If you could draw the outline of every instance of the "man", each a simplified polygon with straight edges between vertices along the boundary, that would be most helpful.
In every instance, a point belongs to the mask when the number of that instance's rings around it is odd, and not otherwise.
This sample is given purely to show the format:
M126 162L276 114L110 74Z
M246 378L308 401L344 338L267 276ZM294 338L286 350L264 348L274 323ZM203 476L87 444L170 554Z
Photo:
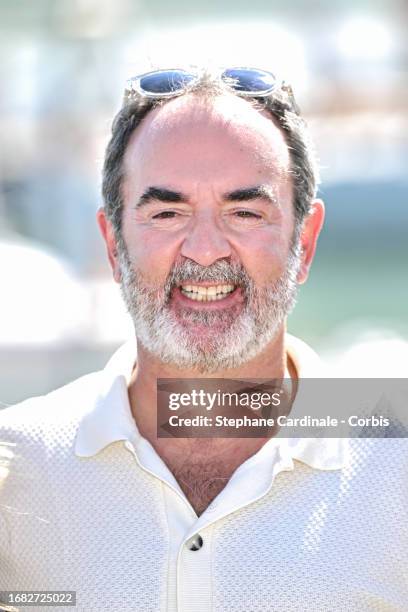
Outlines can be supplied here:
M92 374L46 396L31 400L1 413L2 480L0 486L0 585L3 590L75 591L79 610L206 611L407 610L406 549L400 546L407 534L404 444L398 440L353 441L319 439L158 437L157 426L157 381L164 378L289 379L295 389L298 378L321 375L318 358L304 343L285 334L286 317L294 303L297 285L306 281L324 216L323 203L316 198L316 169L306 130L289 88L264 71L237 69L214 75L162 70L133 79L128 85L124 105L116 118L106 155L103 180L104 207L97 214L115 281L121 284L123 296L134 323L136 338L120 349L102 372Z

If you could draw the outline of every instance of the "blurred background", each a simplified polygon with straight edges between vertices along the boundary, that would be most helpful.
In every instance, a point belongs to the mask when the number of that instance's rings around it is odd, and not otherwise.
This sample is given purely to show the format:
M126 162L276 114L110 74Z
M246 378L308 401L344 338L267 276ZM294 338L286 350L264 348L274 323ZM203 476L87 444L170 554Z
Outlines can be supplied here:
M100 170L111 121L120 104L125 78L156 66L175 67L190 64L252 65L272 70L290 81L311 129L321 163L321 194L327 205L327 218L310 279L300 292L298 306L289 321L289 331L309 342L341 373L365 376L406 376L408 359L408 205L408 116L408 6L405 0L291 0L225 0L221 5L214 1L156 0L1 0L0 130L2 142L0 154L0 407L51 389L104 365L113 350L128 336L130 324L111 276L95 221L95 212L100 202Z

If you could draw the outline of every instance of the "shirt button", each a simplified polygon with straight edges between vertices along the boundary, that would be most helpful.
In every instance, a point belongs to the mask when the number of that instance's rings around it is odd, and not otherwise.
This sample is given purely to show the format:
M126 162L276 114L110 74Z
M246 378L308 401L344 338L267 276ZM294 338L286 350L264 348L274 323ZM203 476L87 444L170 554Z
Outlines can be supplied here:
M197 533L196 535L186 542L186 545L190 551L197 551L202 548L203 544L203 540L201 536Z

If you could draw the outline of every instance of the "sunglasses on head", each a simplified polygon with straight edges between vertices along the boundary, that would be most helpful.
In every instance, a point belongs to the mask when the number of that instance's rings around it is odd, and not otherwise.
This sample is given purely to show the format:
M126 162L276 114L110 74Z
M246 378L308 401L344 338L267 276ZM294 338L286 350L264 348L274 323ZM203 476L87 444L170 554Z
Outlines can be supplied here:
M199 80L199 75L183 69L167 69L149 72L129 79L126 84L125 95L130 96L135 93L145 97L158 98L167 98L183 94ZM219 78L235 90L240 96L262 97L270 94L279 87L275 75L270 72L258 69L248 68L227 68L220 73ZM291 87L282 83L280 88L288 93L291 98L293 98Z

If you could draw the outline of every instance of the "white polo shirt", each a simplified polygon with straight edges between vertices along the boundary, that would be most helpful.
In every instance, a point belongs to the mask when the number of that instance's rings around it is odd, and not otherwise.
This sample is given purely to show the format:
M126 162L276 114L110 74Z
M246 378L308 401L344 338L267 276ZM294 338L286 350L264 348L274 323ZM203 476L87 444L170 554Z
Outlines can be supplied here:
M140 436L129 407L127 386L136 358L131 344L120 348L103 371L83 377L56 391L0 412L0 590L75 590L78 611L191 612L259 612L356 611L407 612L408 606L408 442L402 439L332 440L273 438L237 469L226 486L204 513L198 518L174 477L148 441ZM301 377L318 375L316 355L302 342L288 336L288 351Z

